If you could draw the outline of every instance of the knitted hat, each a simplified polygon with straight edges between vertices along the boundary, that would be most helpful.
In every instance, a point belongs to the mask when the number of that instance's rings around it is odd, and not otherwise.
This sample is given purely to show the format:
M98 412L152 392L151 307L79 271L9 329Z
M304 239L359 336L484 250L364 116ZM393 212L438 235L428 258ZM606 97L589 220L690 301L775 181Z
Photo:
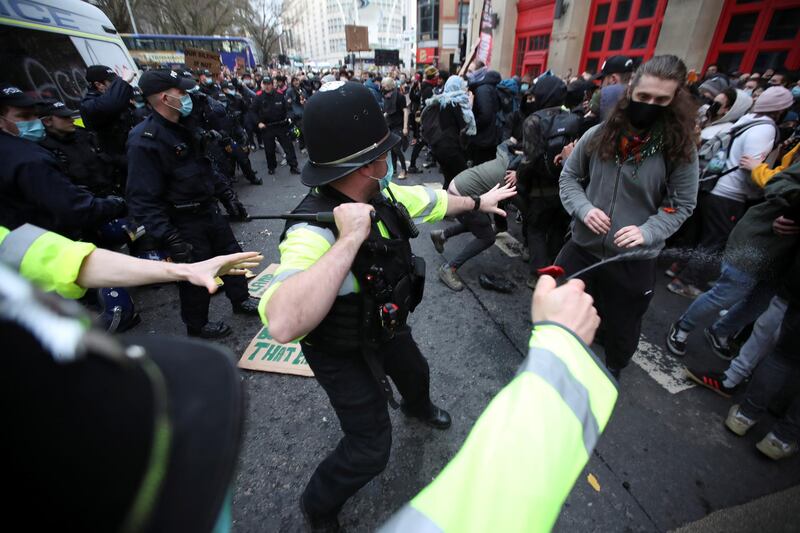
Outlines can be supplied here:
M712 94L713 98L720 93L731 86L729 80L723 76L716 76L705 81L697 88L699 92L706 91Z
M767 113L787 109L793 105L794 101L791 91L781 86L774 86L765 90L757 99L752 109L753 113Z
M431 79L435 78L438 74L439 73L437 68L433 66L429 66L424 70L424 74L426 79Z

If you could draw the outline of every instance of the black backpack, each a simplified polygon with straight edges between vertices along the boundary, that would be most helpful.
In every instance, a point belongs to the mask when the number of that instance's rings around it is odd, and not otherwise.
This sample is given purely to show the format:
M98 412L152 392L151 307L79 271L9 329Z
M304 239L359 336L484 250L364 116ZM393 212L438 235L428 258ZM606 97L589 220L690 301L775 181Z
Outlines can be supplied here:
M558 108L552 108L537 111L533 114L539 119L539 133L541 137L538 143L542 148L542 153L538 155L544 159L544 166L548 176L557 183L560 175L560 170L553 162L555 157L560 154L565 146L580 137L582 122L582 117L574 113Z
M498 110L495 117L497 140L498 144L511 136L511 126L514 113L519 109L519 101L510 90L505 87L497 86L496 91L498 99Z
M440 116L441 106L436 103L432 103L434 104L425 106L421 114L420 121L420 133L422 138L428 146L432 146L438 143L442 138L444 134L441 127L440 120Z

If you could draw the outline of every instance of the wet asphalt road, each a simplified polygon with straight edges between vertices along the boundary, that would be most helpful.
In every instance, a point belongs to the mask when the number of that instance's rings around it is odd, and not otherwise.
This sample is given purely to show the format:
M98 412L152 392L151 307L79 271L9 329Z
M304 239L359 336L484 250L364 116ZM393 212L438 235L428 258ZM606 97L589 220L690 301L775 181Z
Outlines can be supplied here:
M632 364L623 374L620 397L614 415L584 473L578 479L556 526L556 531L666 531L699 519L710 512L743 503L800 483L800 458L777 465L759 456L753 445L770 429L766 420L744 438L735 437L722 426L730 401L697 387L672 394L639 366ZM531 291L525 285L527 270L520 258L509 258L496 245L465 265L460 272L468 289L453 294L435 276L442 259L427 236L431 228L423 225L413 251L427 260L426 298L410 319L416 341L430 362L432 399L453 414L453 428L444 432L433 430L393 412L393 451L387 470L352 497L339 516L347 531L372 531L435 477L464 441L472 425L495 393L511 379L526 352ZM235 485L233 515L235 533L303 530L297 499L318 462L334 448L340 437L339 423L324 393L312 378L242 371L247 393L247 420ZM268 176L263 150L250 156L265 185L256 187L240 179L236 189L251 214L285 212L296 206L307 190L282 165L275 176ZM643 338L652 345L644 357L656 359L656 372L679 375L680 365L666 355L662 340L670 322L685 308L689 301L665 291L666 278L660 278L656 296L644 321ZM136 332L182 335L185 331L179 317L177 290L173 285L139 290L134 294L143 319ZM277 247L282 221L255 221L232 225L245 250L259 250L266 256L262 268L279 260ZM212 298L211 319L227 321L235 332L223 342L239 357L261 327L257 319L233 314L224 295ZM689 363L722 369L726 364L708 351L700 334L690 339ZM481 272L503 276L517 286L511 295L483 290L476 280ZM442 182L435 168L407 179L408 184ZM453 256L468 235L448 241L445 256ZM599 481L599 492L586 481L589 472ZM510 233L521 239L519 226L511 220Z

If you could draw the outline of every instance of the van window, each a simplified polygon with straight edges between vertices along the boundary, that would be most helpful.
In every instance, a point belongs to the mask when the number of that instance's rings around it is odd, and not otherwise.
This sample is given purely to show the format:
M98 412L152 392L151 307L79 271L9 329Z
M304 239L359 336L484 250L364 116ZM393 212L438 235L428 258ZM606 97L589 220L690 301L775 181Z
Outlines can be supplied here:
M70 107L76 109L87 87L85 77L86 65L71 38L67 35L0 25L0 41L3 45L0 49L0 64L4 65L4 77L7 82L14 84L27 93L44 98L58 98Z

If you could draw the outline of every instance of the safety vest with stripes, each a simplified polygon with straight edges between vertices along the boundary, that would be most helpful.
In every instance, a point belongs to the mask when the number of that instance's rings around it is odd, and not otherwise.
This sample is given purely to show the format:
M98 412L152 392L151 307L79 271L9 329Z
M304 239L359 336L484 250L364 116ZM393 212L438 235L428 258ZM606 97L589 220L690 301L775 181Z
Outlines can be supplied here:
M379 530L383 533L416 532L545 532L551 530L574 483L587 461L610 417L617 398L616 383L588 347L568 329L553 323L539 323L534 325L527 356L515 378L497 394L477 421L460 451L433 482L397 513Z
M50 232L31 224L25 224L12 231L5 227L0 226L0 261L12 268L46 292L56 292L66 298L81 298L87 290L75 284L84 259L96 249L95 244L73 241L56 233Z

